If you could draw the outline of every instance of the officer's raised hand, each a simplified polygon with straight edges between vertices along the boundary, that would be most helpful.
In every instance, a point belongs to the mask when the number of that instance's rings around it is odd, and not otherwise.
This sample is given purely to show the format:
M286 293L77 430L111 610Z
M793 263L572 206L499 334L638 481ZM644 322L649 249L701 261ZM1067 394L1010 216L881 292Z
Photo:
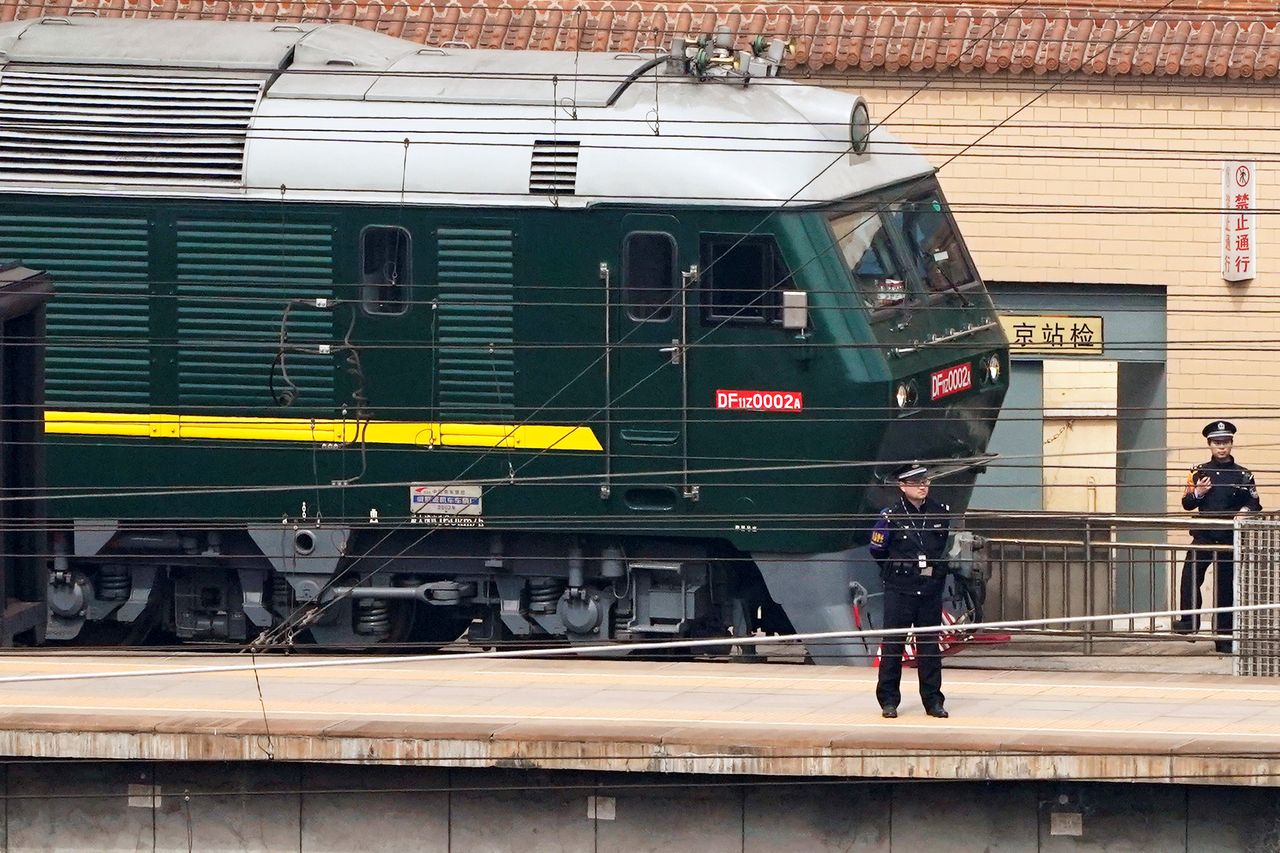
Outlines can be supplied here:
M1212 487L1212 479L1209 475L1204 475L1195 482L1194 494L1197 499L1202 499Z

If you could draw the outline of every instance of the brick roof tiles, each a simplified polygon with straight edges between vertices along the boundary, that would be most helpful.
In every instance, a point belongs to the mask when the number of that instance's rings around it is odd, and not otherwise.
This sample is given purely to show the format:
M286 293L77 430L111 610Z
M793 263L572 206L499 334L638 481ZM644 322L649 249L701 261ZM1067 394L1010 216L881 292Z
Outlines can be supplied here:
M753 34L788 36L796 47L790 65L813 71L927 71L947 68L959 73L1108 75L1261 80L1275 77L1280 69L1280 14L1273 3L1230 0L1184 6L1136 0L1123 7L943 6L828 4L641 2L627 0L444 0L435 4L410 0L315 2L277 2L273 0L1 0L0 20L93 11L102 17L124 17L348 23L429 45L511 49L630 51L667 43L673 34L707 33L726 23L744 41Z

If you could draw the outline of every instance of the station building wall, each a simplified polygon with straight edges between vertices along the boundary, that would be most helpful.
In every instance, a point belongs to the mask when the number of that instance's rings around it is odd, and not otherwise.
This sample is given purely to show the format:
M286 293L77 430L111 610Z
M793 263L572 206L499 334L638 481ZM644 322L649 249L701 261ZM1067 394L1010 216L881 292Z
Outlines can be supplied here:
M1272 409L1280 368L1273 367L1280 342L1280 220L1265 213L1270 198L1280 196L1280 170L1273 153L1280 138L1280 99L1259 84L1208 84L1182 79L1139 82L1110 77L1072 79L1045 93L1060 78L975 76L948 80L868 75L828 79L827 84L860 92L893 133L919 147L941 171L939 177L985 279L1034 287L1039 282L1162 287L1167 295L1167 346L1164 372L1168 409L1164 479L1167 510L1177 512L1186 469L1208 457L1199 428L1210 418L1227 417L1238 424L1237 457L1257 474L1266 506L1280 499L1280 420ZM1255 161L1261 211L1257 219L1258 275L1250 282L1227 283L1220 274L1222 162L1248 158ZM1104 454L1115 433L1095 429L1079 450ZM1004 125L952 161L952 156L1003 120ZM1125 389L1124 397L1142 397L1142 387Z

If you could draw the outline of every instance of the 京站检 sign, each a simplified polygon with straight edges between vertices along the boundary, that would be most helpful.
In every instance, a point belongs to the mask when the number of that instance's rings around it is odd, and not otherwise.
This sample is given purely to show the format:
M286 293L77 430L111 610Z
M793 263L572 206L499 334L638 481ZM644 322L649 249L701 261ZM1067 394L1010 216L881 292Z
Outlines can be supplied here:
M1000 320L1009 342L1011 355L1026 354L1038 354L1060 356L1083 355L1103 355L1103 318L1099 316L1025 315L1002 314Z

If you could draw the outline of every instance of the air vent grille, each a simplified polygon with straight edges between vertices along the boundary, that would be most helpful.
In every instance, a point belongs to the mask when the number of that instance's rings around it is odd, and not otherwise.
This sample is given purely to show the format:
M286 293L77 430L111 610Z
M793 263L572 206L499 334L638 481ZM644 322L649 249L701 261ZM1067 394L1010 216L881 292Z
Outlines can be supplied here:
M56 293L47 310L46 401L51 408L107 407L119 410L145 407L150 401L151 377L151 300L149 296L150 271L148 257L150 233L147 219L124 216L14 213L11 208L0 220L0 257L19 259L28 266L47 271L56 282Z
M534 194L559 195L573 195L575 191L579 145L578 141L557 141L539 140L534 143L531 164L529 193Z
M450 419L481 422L512 421L514 405L514 233L507 228L478 228L439 228L437 260L438 299L436 369L439 410Z
M27 69L11 62L0 74L0 179L30 178L45 181L106 181L125 184L188 183L235 184L241 183L247 130L264 81L240 77L185 78Z
M289 223L243 220L178 220L176 238L178 401L184 405L220 408L265 408L274 405L272 391L297 393L298 406L328 409L334 401L334 357L318 350L333 340L333 312L307 306L317 298L333 298L332 231L327 223ZM287 332L291 348L285 365L291 387L284 380L277 360L284 308L292 304Z

